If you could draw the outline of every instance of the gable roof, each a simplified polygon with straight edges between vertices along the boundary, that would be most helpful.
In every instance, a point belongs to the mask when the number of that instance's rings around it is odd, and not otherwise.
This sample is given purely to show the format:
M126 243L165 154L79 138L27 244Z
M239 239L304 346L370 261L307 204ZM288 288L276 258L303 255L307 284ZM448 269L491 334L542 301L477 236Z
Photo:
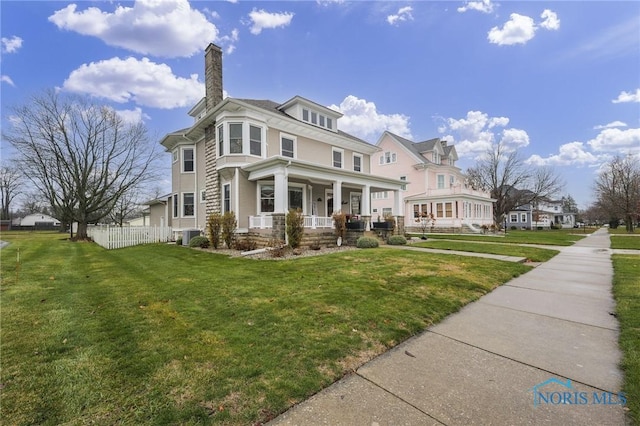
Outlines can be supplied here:
M420 162L424 164L435 164L431 160L425 157L424 153L435 151L438 151L444 158L452 155L456 161L458 157L454 146L443 146L441 138L435 138L419 142L415 142L387 131L385 131L377 143L379 144L385 134L389 135L408 151Z

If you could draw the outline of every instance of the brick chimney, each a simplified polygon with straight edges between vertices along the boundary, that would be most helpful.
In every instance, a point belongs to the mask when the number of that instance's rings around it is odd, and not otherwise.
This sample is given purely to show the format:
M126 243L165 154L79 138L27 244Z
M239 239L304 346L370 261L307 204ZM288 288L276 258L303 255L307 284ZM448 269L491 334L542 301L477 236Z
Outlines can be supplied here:
M207 218L211 213L221 213L219 178L217 167L217 150L215 122L205 129L205 186L207 195L205 208ZM212 111L223 99L222 72L222 52L220 47L212 43L205 49L205 78L206 100L206 111Z
M220 47L212 43L211 42L205 51L205 77L206 99L206 109L210 110L223 100L222 67L222 51Z

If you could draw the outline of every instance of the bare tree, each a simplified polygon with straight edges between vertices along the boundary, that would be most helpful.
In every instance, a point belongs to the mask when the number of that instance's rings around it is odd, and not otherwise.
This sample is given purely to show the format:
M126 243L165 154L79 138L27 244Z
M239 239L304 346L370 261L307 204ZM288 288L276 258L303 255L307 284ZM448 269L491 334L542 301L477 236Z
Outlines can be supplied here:
M494 144L477 162L475 166L467 169L466 173L468 182L473 188L487 191L496 200L493 206L494 220L497 226L501 225L508 212L519 206L530 204L536 204L540 201L552 197L561 190L563 184L559 176L551 168L531 166L524 163L517 152L508 150L503 144Z
M2 165L0 168L0 219L5 220L11 219L11 204L17 195L19 195L22 184L22 176L19 169L12 165Z
M137 188L133 188L133 190L127 191L114 205L108 216L110 220L117 224L118 226L122 227L125 220L130 219L134 216L135 213L140 211L140 199L141 195Z
M13 116L11 126L3 136L20 152L22 169L51 206L54 214L62 222L68 225L74 222L78 223L76 239L87 239L87 223L102 220L127 191L154 177L153 165L159 153L154 145L150 143L146 127L141 123L132 124L124 122L112 108L90 102L87 98L67 97L53 91L32 97L25 105L12 108Z
M608 213L610 219L617 219L624 218L627 231L633 232L635 224L640 216L640 155L630 155L624 157L618 156L605 165L596 179L595 188L598 206Z

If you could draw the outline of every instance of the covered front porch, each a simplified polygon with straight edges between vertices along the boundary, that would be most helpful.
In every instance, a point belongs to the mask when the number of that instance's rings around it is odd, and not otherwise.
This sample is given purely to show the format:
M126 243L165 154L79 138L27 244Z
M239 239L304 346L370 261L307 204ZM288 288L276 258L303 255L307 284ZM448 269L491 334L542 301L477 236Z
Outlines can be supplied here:
M361 220L366 230L370 229L371 215L371 192L392 191L396 195L395 199L400 200L400 190L405 181L384 178L344 169L325 167L319 165L282 157L274 157L242 167L243 171L248 173L247 180L255 184L257 196L256 212L248 217L249 230L273 229L274 225L274 218L285 214L291 209L299 209L304 217L304 228L310 230L325 230L333 228L333 213L343 212L350 218ZM403 216L401 203L397 202L393 209L393 216Z

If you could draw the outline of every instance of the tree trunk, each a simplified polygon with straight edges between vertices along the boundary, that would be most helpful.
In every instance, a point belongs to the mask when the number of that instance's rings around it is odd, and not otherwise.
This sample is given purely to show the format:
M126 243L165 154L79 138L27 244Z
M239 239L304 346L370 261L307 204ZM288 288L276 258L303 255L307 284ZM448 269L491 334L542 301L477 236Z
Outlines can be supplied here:
M81 241L82 240L86 240L88 239L87 230L87 223L85 222L78 222L78 227L76 233L75 240Z

